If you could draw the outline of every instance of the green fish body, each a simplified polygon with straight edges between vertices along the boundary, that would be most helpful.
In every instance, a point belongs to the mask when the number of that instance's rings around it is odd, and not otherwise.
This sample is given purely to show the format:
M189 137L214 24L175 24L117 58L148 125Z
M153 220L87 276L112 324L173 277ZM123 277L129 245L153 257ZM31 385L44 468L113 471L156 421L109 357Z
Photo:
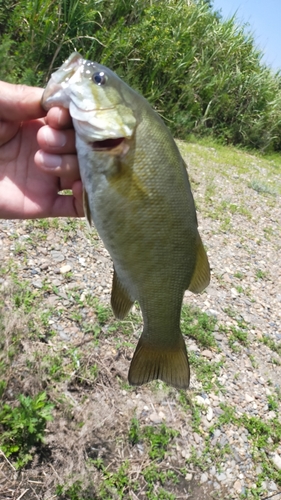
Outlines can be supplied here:
M210 277L208 260L197 227L196 213L185 164L170 132L145 99L126 84L113 72L100 64L85 60L76 52L51 77L41 101L45 109L58 105L69 108L76 133L76 145L81 176L85 192L85 213L90 223L91 219L113 260L114 270L111 303L115 316L123 320L135 301L139 302L143 317L144 327L130 366L129 383L139 385L154 379L160 379L178 388L188 388L190 373L185 344L180 329L180 317L184 291L200 292L208 285Z

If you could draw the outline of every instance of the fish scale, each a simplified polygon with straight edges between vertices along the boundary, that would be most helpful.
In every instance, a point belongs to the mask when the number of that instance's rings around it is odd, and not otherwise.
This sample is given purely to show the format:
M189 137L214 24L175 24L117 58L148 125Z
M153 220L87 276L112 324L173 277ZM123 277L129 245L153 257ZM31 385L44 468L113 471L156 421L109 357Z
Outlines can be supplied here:
M197 227L196 213L185 164L172 136L162 120L145 99L131 88L108 68L97 63L84 60L78 53L74 53L51 78L43 95L42 102L45 109L58 105L69 107L76 133L76 146L80 171L84 189L84 209L89 223L93 222L113 260L114 270L111 303L115 316L123 319L137 299L142 311L144 326L129 369L129 383L139 385L158 378L178 388L186 388L189 384L190 372L185 343L180 330L180 318L183 296L186 289L198 294L208 285L210 277L208 260Z

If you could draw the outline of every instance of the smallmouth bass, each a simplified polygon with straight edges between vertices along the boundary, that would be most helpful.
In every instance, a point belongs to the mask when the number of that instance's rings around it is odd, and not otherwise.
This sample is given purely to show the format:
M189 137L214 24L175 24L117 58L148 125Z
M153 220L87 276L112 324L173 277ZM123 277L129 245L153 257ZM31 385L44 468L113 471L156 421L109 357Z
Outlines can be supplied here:
M129 384L140 385L157 378L177 388L188 388L190 373L186 347L180 328L181 308L185 289L199 294L209 283L210 278L209 263L197 227L196 213L185 164L170 132L161 119L145 99L131 88L106 66L85 59L75 51L51 77L43 94L42 105L47 110L54 106L68 107L76 133L76 146L81 177L84 189L84 210L89 223L93 222L113 261L114 267L111 301L113 312L117 318L123 319L137 299L142 312L144 327L129 369Z

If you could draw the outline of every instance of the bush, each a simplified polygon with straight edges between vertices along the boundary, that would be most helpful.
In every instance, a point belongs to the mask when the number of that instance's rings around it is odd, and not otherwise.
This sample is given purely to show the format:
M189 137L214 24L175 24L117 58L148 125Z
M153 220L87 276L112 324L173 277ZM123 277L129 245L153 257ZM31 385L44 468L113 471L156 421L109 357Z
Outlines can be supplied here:
M45 84L51 73L75 48L90 59L99 61L113 69L131 85L142 93L165 119L176 136L184 138L191 132L202 135L212 133L226 142L267 150L272 149L281 150L281 76L273 73L261 61L262 53L255 48L253 37L242 27L237 26L235 17L223 22L207 1L170 0L166 2L145 0L134 0L130 3L123 0L90 0L83 2L76 0L60 0L54 3L47 0L17 0L13 7L7 7L10 13L0 7L0 28L4 35L0 47L0 77L8 80L40 85Z

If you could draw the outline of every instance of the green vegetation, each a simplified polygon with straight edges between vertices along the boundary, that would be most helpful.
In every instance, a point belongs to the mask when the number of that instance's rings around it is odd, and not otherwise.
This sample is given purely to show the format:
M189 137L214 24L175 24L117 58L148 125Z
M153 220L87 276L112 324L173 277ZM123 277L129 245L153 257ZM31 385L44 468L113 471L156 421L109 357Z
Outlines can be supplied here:
M52 411L54 406L47 401L47 396L44 391L33 398L22 395L18 396L19 406L12 407L8 404L1 404L0 409L0 427L1 431L0 438L0 449L5 453L6 457L11 457L16 468L20 468L27 464L33 457L31 449L44 441L44 433L47 421L52 420Z
M168 122L175 135L184 138L192 132L199 135L214 134L227 143L241 144L253 148L277 150L281 149L280 132L281 101L280 74L274 74L261 63L262 53L255 47L253 38L243 26L239 27L235 18L223 21L218 13L214 12L209 2L199 1L170 0L166 3L146 0L127 2L120 0L90 0L86 2L75 0L60 0L54 3L47 0L17 0L12 3L2 0L0 7L0 28L2 37L0 47L0 78L5 80L44 85L51 73L75 49L90 59L99 61L112 68L131 85L148 98L152 104Z
M216 342L213 334L215 325L216 325L216 320L214 316L211 316L205 313L200 310L187 305L182 306L181 323L181 329L183 334L189 337L194 338L199 345L204 348L209 347L216 347Z
M189 354L189 358L191 369L195 372L197 380L202 384L204 391L209 392L215 387L220 385L217 380L217 378L220 374L220 370L223 364L223 361L215 362L211 362L205 359L204 357L196 355L192 350Z
M264 334L260 340L259 338L259 340L273 351L280 355L281 357L281 344L280 342L276 342L271 338L268 336Z
M56 493L59 499L80 500L110 500L113 498L123 499L130 498L130 493L142 490L148 500L154 500L158 499L167 500L175 500L176 496L166 489L179 482L178 475L174 470L165 468L163 464L164 457L173 439L178 433L163 424L159 427L147 426L141 427L136 417L134 417L131 422L128 437L131 448L140 443L147 447L149 456L151 460L139 473L131 470L129 461L125 460L113 470L111 464L107 466L102 458L92 459L89 460L88 467L99 472L100 481L85 488L81 480L76 480L70 485L59 484L56 488Z
M219 417L218 424L223 425L230 424L244 428L248 432L249 438L252 443L252 448L251 452L256 462L261 466L262 472L259 474L256 488L250 488L248 492L250 497L256 499L260 498L261 492L265 493L262 487L263 480L272 480L281 487L281 471L274 468L272 465L270 458L270 453L274 451L279 443L281 438L281 424L278 418L269 419L264 422L260 417L250 416L244 413L242 416L237 416L236 411L232 406L225 405L221 405L223 412ZM274 404L274 409L277 409L275 399L270 397L269 404Z

